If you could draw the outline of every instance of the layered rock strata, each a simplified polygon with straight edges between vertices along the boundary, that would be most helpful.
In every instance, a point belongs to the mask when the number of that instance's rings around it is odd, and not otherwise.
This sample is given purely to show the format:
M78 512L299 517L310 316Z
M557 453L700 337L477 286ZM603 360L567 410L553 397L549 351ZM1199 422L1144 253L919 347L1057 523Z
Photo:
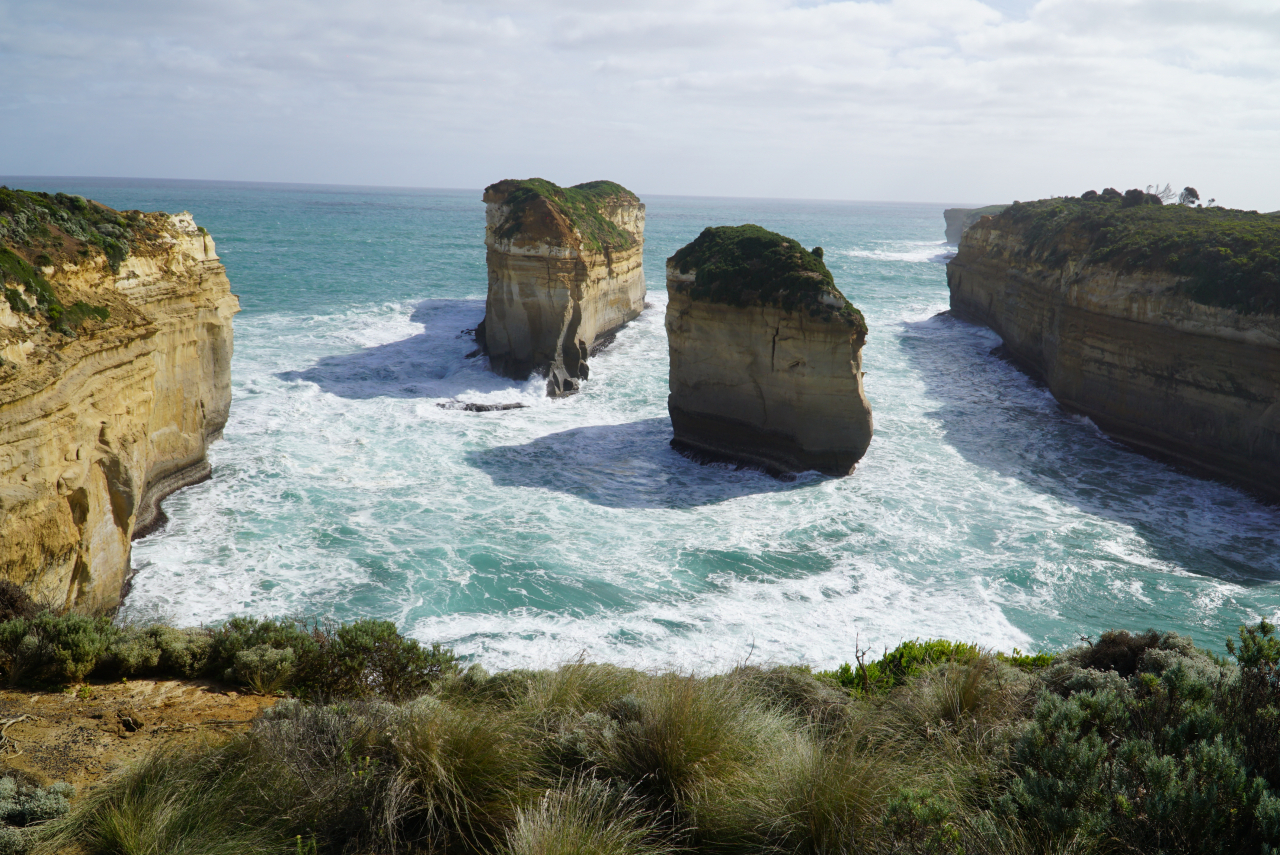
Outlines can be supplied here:
M485 189L488 284L485 318L477 330L477 339L496 372L520 381L536 373L546 376L548 396L572 394L589 375L588 358L601 342L644 309L645 283L642 264L645 206L635 195L613 182L598 181L562 188L540 179L499 181Z
M1009 206L997 204L978 208L952 208L944 210L945 232L945 241L950 244L959 244L965 231L976 223L984 216L994 216Z
M229 413L232 317L239 309L211 238L186 214L117 212L79 198L5 192L0 197L0 250L6 298L0 306L0 574L52 606L99 612L117 606L129 576L131 540L157 523L160 499L174 490L207 477L206 446L220 435Z
M667 260L668 305L666 319L670 358L669 411L674 432L673 447L695 459L734 461L777 474L813 470L837 476L848 475L864 454L872 437L872 413L864 391L860 352L868 332L864 319L835 286L819 248L808 252L798 242L753 225L710 228Z
M1158 199L1134 190L1124 196L1112 189L1075 199L1057 199L1017 205L968 229L948 270L951 307L956 316L990 327L1003 338L1005 351L1017 365L1044 381L1061 405L1090 417L1105 433L1138 449L1246 487L1272 499L1280 499L1280 274L1280 220L1251 212L1161 206Z

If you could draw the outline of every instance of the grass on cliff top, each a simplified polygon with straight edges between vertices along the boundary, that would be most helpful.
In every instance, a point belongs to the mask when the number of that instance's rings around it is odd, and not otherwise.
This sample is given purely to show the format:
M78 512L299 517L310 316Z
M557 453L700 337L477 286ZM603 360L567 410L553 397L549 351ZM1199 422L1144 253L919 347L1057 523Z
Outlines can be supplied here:
M1161 205L1156 197L1133 190L1124 195L1112 190L1082 197L1056 198L1012 205L999 217L1002 223L1026 234L1032 254L1052 266L1064 265L1083 245L1091 261L1115 264L1122 269L1169 273L1182 278L1180 288L1191 300L1205 305L1229 308L1247 314L1280 314L1280 217L1226 208L1196 208L1179 205Z
M507 239L515 235L521 228L520 210L537 200L544 199L564 216L578 232L587 246L595 250L628 248L636 244L633 236L602 214L602 207L620 202L639 204L640 200L635 194L615 182L607 181L592 181L564 188L540 177L522 180L508 179L486 189L507 188L507 203L513 207L513 213L499 237Z
M395 704L375 695L321 704L283 699L254 722L251 731L218 744L159 752L103 783L56 820L21 830L33 853L314 853L430 853L434 855L958 855L1173 853L1212 855L1273 852L1280 843L1280 641L1266 622L1241 629L1230 660L1215 657L1173 633L1114 631L1057 655L1000 657L972 645L935 640L907 642L873 662L855 650L854 663L820 674L801 666L741 666L717 675L646 671L578 661L553 669L489 673L479 666L441 672L423 690Z
M815 317L840 318L863 336L867 330L863 315L839 291L819 251L808 251L797 241L753 224L732 227L707 227L696 239L676 252L669 261L682 274L696 269L695 281L689 295L694 299L741 307L756 305L776 306L788 311L806 311Z
M93 247L105 254L113 270L118 270L120 264L130 251L130 242L141 227L140 212L134 211L122 213L76 195L27 191L0 186L0 244L55 253L69 251L59 233L85 243L85 252Z

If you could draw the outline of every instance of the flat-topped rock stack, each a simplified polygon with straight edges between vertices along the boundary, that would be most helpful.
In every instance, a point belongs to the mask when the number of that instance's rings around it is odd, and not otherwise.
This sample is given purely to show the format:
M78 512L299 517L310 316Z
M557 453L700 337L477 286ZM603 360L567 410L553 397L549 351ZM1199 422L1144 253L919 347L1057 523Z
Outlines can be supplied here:
M596 181L563 188L542 179L504 180L485 188L486 240L489 281L485 318L476 333L494 371L520 381L536 373L546 376L548 396L572 394L588 376L587 359L603 339L642 312L646 290L642 265L645 206L634 194L614 182Z
M872 413L863 389L860 352L868 330L862 315L836 287L819 248L809 252L796 241L754 225L709 228L667 260L668 305L666 319L670 356L669 410L674 432L673 447L694 459L734 461L777 474L813 470L836 476L848 475L865 452L872 437Z

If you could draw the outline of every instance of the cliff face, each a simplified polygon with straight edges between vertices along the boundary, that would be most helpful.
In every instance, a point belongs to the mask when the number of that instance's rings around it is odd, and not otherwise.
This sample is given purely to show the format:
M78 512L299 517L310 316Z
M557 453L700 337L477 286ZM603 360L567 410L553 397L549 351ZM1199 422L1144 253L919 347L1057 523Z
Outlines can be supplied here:
M959 244L965 231L979 221L981 217L989 215L993 216L1005 209L1006 205L993 205L980 208L952 208L944 210L945 232L945 239L948 244Z
M74 236L84 230L50 218L35 246L9 245L7 259L32 257L38 266L5 281L7 299L0 307L0 574L50 604L86 610L108 609L117 605L128 577L131 540L157 520L158 501L173 490L207 477L206 446L220 435L229 412L232 316L239 309L211 239L186 215L128 213L129 235L111 258Z
M868 448L872 434L871 410L863 389L860 352L867 331L862 317L835 288L817 250L811 255L795 242L753 226L710 230L667 262L668 301L666 320L670 357L669 410L675 436L672 445L693 458L736 460L775 473L814 470L837 476L848 475ZM749 268L764 271L758 279L743 273Z
M1133 446L1280 499L1280 318L1273 310L1247 311L1249 305L1265 305L1246 283L1242 290L1222 293L1224 280L1209 273L1197 281L1197 252L1214 258L1219 237L1255 228L1250 217L1172 210L1123 212L1115 200L1110 209L1054 200L1057 210L1015 205L1014 212L983 220L968 230L947 270L953 313L998 332L1011 359L1044 382L1062 405L1085 414L1110 435ZM1177 231L1156 229L1162 219L1178 225Z
M564 189L539 179L499 182L485 189L487 259L489 283L485 318L476 335L496 372L515 379L525 379L535 372L548 376L547 394L556 396L573 393L588 376L587 358L599 341L642 312L645 288L642 262L645 207L632 193L611 182L594 182Z

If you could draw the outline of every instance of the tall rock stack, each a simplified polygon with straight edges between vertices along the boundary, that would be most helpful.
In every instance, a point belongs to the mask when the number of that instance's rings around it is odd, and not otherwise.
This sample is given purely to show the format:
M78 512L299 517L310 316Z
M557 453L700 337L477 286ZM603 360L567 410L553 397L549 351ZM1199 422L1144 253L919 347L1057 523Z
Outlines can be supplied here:
M953 314L989 327L1002 337L1005 354L1028 373L1043 380L1059 403L1092 419L1107 434L1134 447L1280 500L1280 216L1225 209L1162 205L1159 198L1136 189L1124 194L1109 188L1100 193L1014 204L996 217L981 220L966 231L947 272Z
M210 237L186 214L119 212L74 196L24 193L0 188L0 427L0 575L52 606L96 611L117 605L130 570L130 541L157 521L159 500L180 487L209 477L206 446L219 436L229 414L232 317L239 308Z
M563 188L541 179L504 180L486 188L486 241L489 282L485 317L476 334L495 372L520 381L536 373L547 377L547 394L554 397L574 393L588 376L588 357L608 335L642 312L646 287L642 265L645 206L634 194L614 182L596 181Z
M836 476L848 475L866 451L872 436L872 413L863 389L860 352L868 330L863 318L836 287L819 248L809 252L796 241L754 225L710 228L667 260L668 305L666 319L670 356L669 410L674 432L673 447L695 459L736 461L777 474L813 470Z

